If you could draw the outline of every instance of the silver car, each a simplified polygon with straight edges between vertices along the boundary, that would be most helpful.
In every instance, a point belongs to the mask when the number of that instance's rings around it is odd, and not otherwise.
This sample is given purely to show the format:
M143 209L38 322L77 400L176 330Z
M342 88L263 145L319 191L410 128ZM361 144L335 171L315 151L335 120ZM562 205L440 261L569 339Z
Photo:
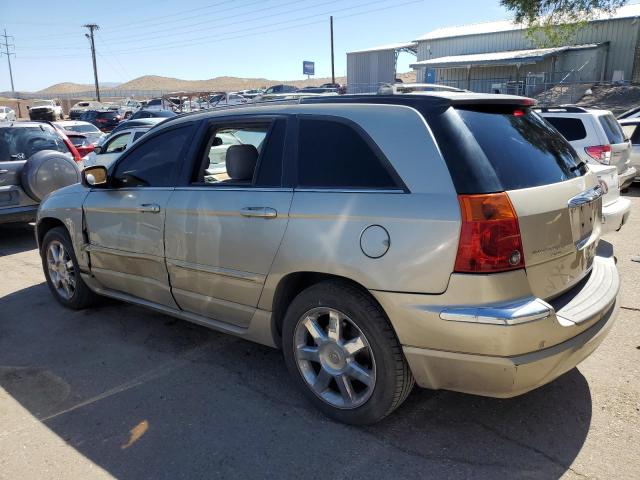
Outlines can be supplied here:
M596 178L580 161L566 140L530 109L534 101L519 97L458 92L436 92L419 95L376 95L308 98L296 103L230 108L177 117L157 126L118 158L114 165L85 168L82 183L56 191L40 205L36 229L45 277L55 299L68 308L88 308L97 294L123 300L283 350L285 362L295 381L317 408L336 420L353 424L373 424L402 404L414 385L499 397L517 396L555 379L591 354L608 332L617 314L618 276L611 245L600 240L602 190ZM224 146L224 136L236 140Z
M630 166L636 168L636 174L634 181L640 181L640 129L637 127L640 126L640 117L635 117L633 118L620 119L619 122L623 130L625 137L629 139L631 143L630 162Z

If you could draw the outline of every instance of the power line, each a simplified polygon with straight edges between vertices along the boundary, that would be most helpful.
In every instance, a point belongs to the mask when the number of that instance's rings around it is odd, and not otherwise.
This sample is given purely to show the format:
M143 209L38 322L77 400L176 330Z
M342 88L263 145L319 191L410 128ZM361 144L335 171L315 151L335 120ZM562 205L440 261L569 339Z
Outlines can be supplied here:
M125 75L125 77L130 78L131 78L131 76L127 70L122 64L116 55L114 54L109 46L104 40L100 34L97 35L107 51L113 58L119 66L121 70Z
M10 76L11 90L14 97L15 97L15 93L14 82L12 72L12 67L10 58L13 54L14 57L16 53L10 52L9 48L12 47L15 51L15 44L9 44L8 41L9 38L13 39L14 37L7 35L6 29L4 29L4 35L2 35L4 38L4 42L3 46L5 47L5 51L0 53L7 56L8 67Z

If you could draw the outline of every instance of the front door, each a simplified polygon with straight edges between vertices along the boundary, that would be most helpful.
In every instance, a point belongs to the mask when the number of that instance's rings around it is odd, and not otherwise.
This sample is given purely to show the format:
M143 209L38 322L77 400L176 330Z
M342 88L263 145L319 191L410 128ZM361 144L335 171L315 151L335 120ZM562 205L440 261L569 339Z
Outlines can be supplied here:
M164 256L164 226L167 206L174 189L176 174L191 133L191 126L180 126L169 130L165 129L125 153L112 170L107 189L93 189L88 195L83 206L88 234L91 272L104 288L127 294L134 297L170 307L177 308L170 291Z
M286 124L285 118L258 118L237 122L232 120L210 125L208 136L190 185L176 189L169 202L167 211L165 240L167 265L174 298L183 310L242 327L247 327L256 308L266 278L285 232L293 192L281 186L283 147Z

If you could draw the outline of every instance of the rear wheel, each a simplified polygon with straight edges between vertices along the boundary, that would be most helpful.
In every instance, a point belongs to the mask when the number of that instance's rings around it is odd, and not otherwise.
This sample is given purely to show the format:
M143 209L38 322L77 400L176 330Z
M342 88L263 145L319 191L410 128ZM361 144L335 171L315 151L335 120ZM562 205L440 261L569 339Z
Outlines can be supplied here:
M44 237L41 248L41 255L43 267L48 286L57 301L66 307L74 309L81 309L90 305L95 299L95 295L88 287L81 278L76 257L67 231L62 227L57 227L48 231Z
M329 281L312 286L298 295L290 305L283 324L283 345L285 361L289 370L312 403L326 415L341 422L358 425L372 424L380 420L397 408L405 399L413 387L414 381L395 334L382 310L369 295L347 282Z

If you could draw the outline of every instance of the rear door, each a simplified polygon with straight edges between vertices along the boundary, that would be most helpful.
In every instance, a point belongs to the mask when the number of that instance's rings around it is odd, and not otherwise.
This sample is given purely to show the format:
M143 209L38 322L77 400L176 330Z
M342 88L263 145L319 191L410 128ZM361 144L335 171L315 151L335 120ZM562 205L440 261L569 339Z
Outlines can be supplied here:
M628 167L630 152L630 142L626 138L619 123L611 113L605 113L597 116L600 125L606 136L608 142L611 147L611 154L610 165L614 166L618 169L618 174L624 173Z
M287 226L293 189L282 187L282 168L287 119L283 117L261 116L251 117L244 116L240 119L229 118L208 124L196 167L189 174L186 186L176 188L167 208L165 244L167 264L174 298L183 310L243 327L247 327L256 308L266 278Z
M630 165L635 167L640 176L640 129L637 122L633 123L627 123L622 125L623 131L625 134L626 138L629 138L631 142L630 161Z

